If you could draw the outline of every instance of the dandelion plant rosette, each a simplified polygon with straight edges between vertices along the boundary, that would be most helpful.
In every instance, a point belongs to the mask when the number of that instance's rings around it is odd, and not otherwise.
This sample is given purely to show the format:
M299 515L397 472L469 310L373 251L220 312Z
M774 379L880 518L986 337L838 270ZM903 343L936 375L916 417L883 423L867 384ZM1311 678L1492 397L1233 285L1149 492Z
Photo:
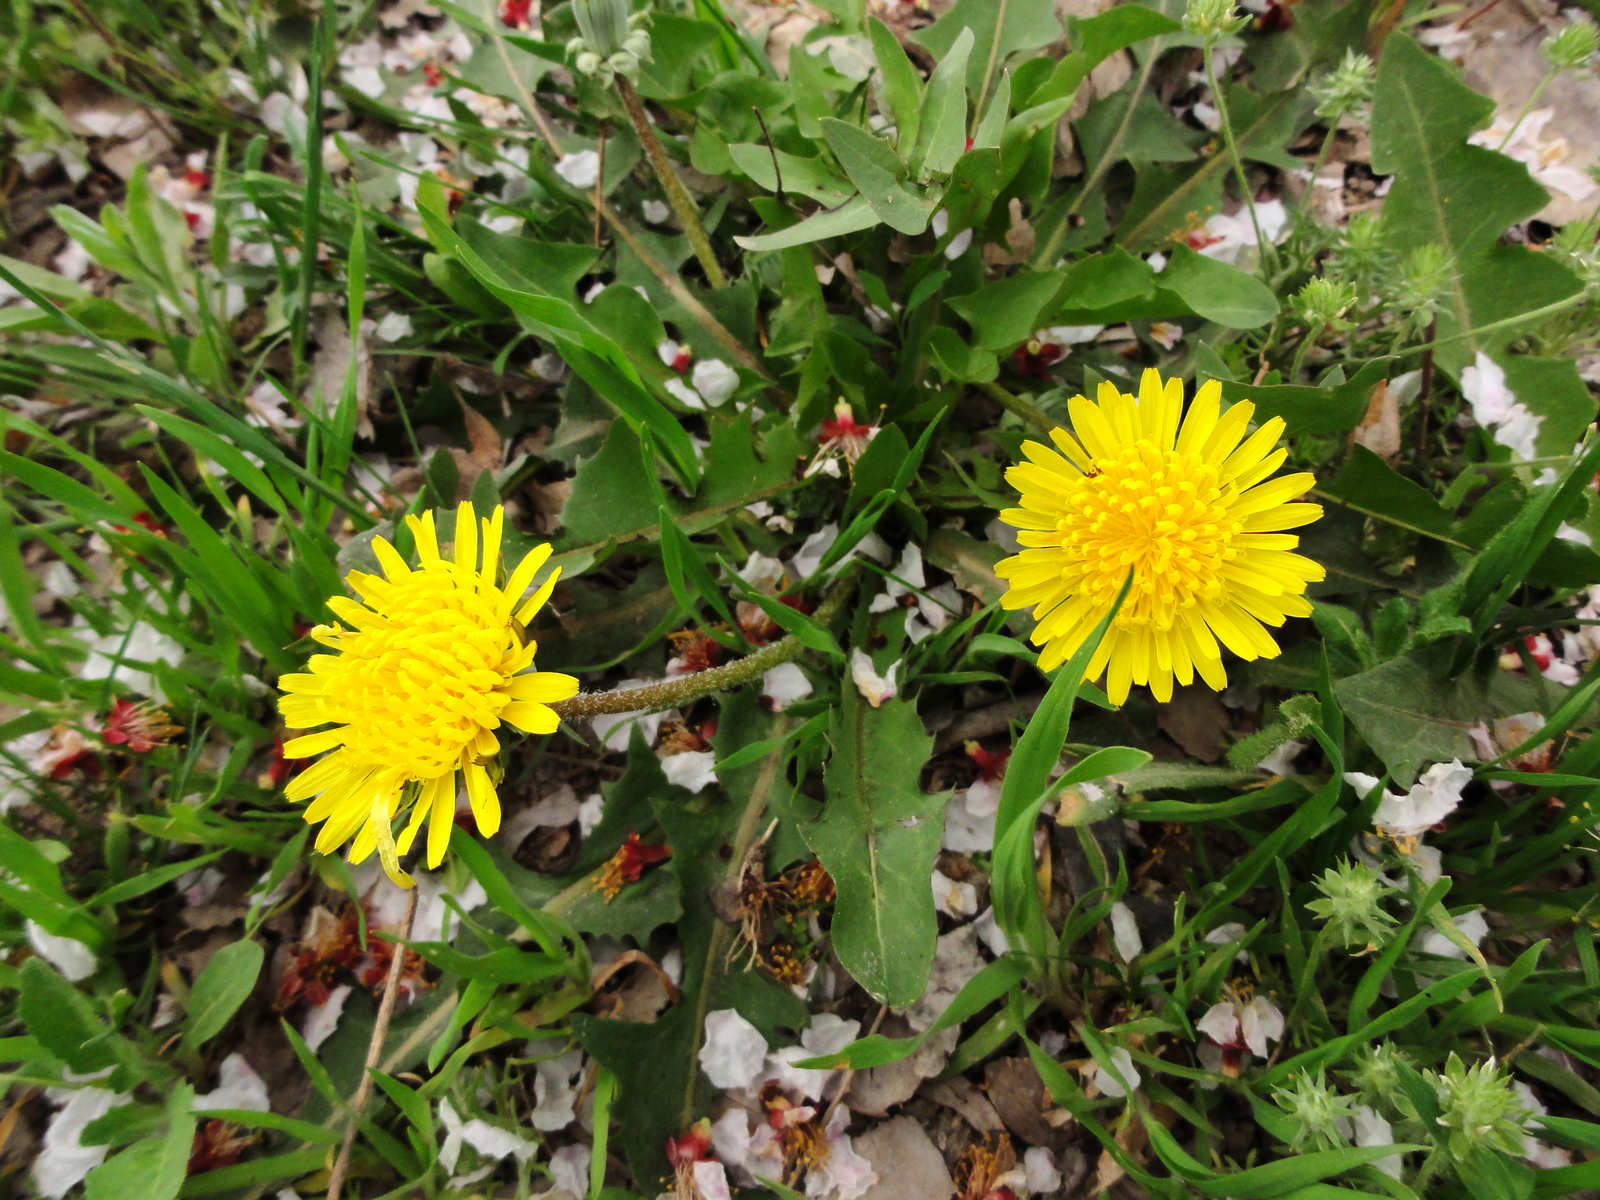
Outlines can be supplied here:
M1052 670L1070 657L1111 609L1130 570L1133 578L1125 601L1084 672L1089 681L1105 676L1109 699L1122 704L1134 684L1148 686L1158 701L1170 700L1175 682L1187 686L1197 677L1214 690L1226 687L1223 649L1245 660L1276 657L1280 650L1268 628L1311 613L1305 587L1325 577L1322 566L1294 552L1300 540L1288 531L1318 519L1321 506L1296 500L1315 484L1309 472L1270 478L1288 456L1277 444L1285 424L1275 417L1248 433L1255 406L1245 401L1223 409L1219 382L1204 383L1185 412L1182 383L1147 369L1135 397L1103 382L1093 402L1080 394L1069 401L1072 431L1057 427L1049 433L1055 448L1030 440L1023 445L1026 462L1010 467L1005 478L1020 492L1019 506L1002 511L1001 519L1019 530L1020 553L997 564L996 573L1010 584L1001 602L1008 609L1032 609L1041 670Z
M310 801L304 819L322 823L315 849L328 854L353 838L348 858L358 864L377 851L387 874L404 887L412 882L398 864L427 822L427 865L436 868L442 860L455 818L458 787L464 787L479 833L492 836L500 825L500 806L491 769L501 746L496 731L504 724L531 734L553 733L560 721L551 704L575 696L579 682L569 675L531 670L537 646L523 629L548 598L560 573L553 569L535 591L527 591L551 553L548 544L530 549L502 585L499 581L504 510L480 519L469 502L457 509L453 555L441 556L432 513L406 517L420 557L414 568L381 536L371 543L384 575L351 572L346 582L360 598L334 597L327 602L338 622L316 626L310 635L333 653L312 656L308 672L283 676L279 710L289 729L329 728L295 737L283 746L286 758L323 757L291 782L286 793L291 801ZM405 812L410 817L397 840L391 824Z

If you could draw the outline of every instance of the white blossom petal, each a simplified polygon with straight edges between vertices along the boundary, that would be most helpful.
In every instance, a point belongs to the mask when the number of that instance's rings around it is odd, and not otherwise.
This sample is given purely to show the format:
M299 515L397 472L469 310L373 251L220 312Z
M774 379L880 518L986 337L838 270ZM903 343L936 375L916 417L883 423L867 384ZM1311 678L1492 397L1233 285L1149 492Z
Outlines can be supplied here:
M708 1013L705 1022L705 1039L697 1057L702 1070L713 1086L724 1089L748 1087L761 1074L769 1046L763 1035L734 1009L724 1009Z

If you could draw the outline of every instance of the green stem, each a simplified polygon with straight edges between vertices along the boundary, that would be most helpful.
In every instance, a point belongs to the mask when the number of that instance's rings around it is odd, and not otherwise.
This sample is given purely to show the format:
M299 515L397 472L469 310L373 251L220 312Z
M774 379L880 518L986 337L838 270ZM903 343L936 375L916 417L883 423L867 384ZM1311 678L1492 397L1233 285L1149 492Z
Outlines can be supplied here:
M1512 124L1496 147L1496 152L1502 152L1546 88L1560 72L1553 69L1542 78L1523 105Z
M1076 215L1119 157L1116 152L1132 123L1137 104L1160 54L1152 51L1134 84L1127 109L1100 159L1078 191L1071 204L1042 247L1035 252L1032 262L1036 268L1053 269L1057 251L1071 224L1072 217Z
M756 681L772 668L798 658L805 646L799 637L791 634L741 659L686 676L661 680L646 685L578 695L550 705L564 720L682 707L697 700ZM859 569L851 568L842 573L813 616L824 626L837 616L855 589Z
M1324 324L1319 321L1313 323L1303 336L1300 344L1297 348L1285 383L1292 385L1296 382L1306 354L1310 347L1324 333Z
M1412 1191L1419 1196L1424 1195L1428 1186L1439 1168L1442 1152L1442 1147L1435 1147L1428 1155L1411 1184Z
M1215 70L1212 44L1209 40L1203 48L1206 75L1219 116L1219 125L1242 198L1248 210L1257 240L1259 263L1264 267L1276 265L1276 249L1262 231L1249 185L1237 147L1225 98Z
M617 75L615 82L631 122L670 204L684 228L695 254L713 287L720 288L726 286L728 282L716 258L708 236L700 220L694 205L660 143L640 98L630 82L623 76Z
M1311 168L1311 173L1301 207L1303 212L1310 213L1313 209L1316 184L1317 178L1328 157L1337 134L1338 117L1333 117Z
M1047 435L1058 427L1058 423L1029 401L1010 392L992 381L975 385L981 391L1006 409Z

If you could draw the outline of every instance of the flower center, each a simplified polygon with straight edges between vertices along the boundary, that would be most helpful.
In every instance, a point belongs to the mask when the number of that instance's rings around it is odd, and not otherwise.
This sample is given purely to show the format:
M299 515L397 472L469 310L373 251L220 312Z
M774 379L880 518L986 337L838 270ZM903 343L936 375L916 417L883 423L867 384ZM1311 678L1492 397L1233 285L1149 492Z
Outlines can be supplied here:
M336 720L346 724L346 751L359 765L404 771L406 779L432 779L458 767L462 753L483 730L496 728L510 697L506 690L522 645L514 631L497 617L493 595L480 591L450 563L440 562L415 571L374 599L379 614L369 627L340 635L337 659L328 666L327 696Z
M1114 623L1118 628L1172 629L1180 613L1202 601L1216 602L1224 593L1223 567L1240 553L1232 543L1243 523L1229 511L1234 489L1220 485L1217 467L1141 439L1108 456L1094 459L1092 472L1071 483L1065 491L1065 513L1056 524L1066 558L1061 577L1097 606L1111 607L1130 568L1135 572L1129 594Z

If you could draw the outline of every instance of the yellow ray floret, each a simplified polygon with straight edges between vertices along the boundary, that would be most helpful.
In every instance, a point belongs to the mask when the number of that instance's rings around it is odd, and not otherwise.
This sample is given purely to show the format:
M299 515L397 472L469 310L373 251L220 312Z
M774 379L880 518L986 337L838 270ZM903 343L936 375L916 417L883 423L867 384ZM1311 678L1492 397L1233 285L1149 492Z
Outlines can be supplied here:
M1130 593L1084 673L1092 681L1105 674L1108 696L1120 705L1134 684L1147 686L1160 702L1197 678L1218 691L1226 685L1223 649L1247 660L1275 657L1280 651L1268 628L1311 613L1305 587L1324 578L1324 568L1293 551L1300 539L1285 532L1321 517L1319 505L1295 501L1315 484L1308 472L1270 478L1287 456L1275 446L1285 427L1278 417L1249 432L1254 406L1246 401L1223 410L1219 382L1202 384L1185 414L1181 382L1147 369L1136 397L1103 382L1094 401L1080 395L1068 402L1073 431L1052 430L1053 447L1031 440L1022 446L1026 461L1009 468L1006 478L1021 493L1017 507L1002 511L1001 519L1017 529L1021 552L997 564L996 573L1010 584L1001 604L1010 609L1032 609L1041 670L1051 670L1073 655L1109 611L1131 569Z
M549 545L536 546L500 584L503 508L480 520L469 502L457 509L453 554L441 555L432 513L407 517L420 559L414 568L383 537L373 538L373 548L383 575L352 572L346 582L359 598L330 598L335 623L317 626L310 636L333 652L311 656L308 672L283 676L279 710L289 729L328 728L293 738L283 747L286 758L323 757L290 782L285 792L291 801L308 801L306 821L321 824L315 849L328 854L352 839L349 861L359 864L376 850L388 875L404 887L412 880L398 865L426 823L428 867L441 863L454 824L458 794L463 791L480 833L493 836L501 821L492 766L501 745L495 731L504 724L529 733L553 733L560 720L550 704L576 695L579 682L569 675L531 670L537 645L522 630L548 598L560 573L557 567L530 593L534 578L551 554ZM397 840L392 823L403 815L408 818Z

